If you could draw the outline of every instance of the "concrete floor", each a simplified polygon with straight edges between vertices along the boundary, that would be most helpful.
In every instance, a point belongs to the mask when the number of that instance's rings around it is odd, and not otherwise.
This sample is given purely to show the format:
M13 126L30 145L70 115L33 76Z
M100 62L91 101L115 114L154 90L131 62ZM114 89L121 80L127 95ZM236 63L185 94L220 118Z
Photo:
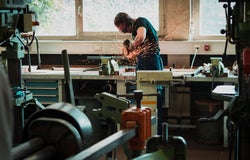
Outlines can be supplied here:
M188 130L186 131L179 131L179 135L183 137L186 140L187 144L187 160L228 160L229 154L228 148L223 147L223 144L204 144L198 141L196 135L195 135L193 130Z
M174 130L169 129L169 135L182 136L186 141L187 145L186 160L228 160L229 158L229 153L228 148L224 148L222 144L203 144L198 141L197 142L197 138L195 134L196 133L194 129ZM122 147L119 147L117 150L117 160L127 160ZM106 160L105 155L98 160Z

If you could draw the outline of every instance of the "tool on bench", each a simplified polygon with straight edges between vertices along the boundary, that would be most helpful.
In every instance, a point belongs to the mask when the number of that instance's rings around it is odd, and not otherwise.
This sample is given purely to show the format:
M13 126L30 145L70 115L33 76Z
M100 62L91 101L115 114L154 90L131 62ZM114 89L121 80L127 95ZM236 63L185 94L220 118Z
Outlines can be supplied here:
M114 59L106 57L102 57L101 60L101 66L99 71L99 75L119 75L119 68L118 64Z

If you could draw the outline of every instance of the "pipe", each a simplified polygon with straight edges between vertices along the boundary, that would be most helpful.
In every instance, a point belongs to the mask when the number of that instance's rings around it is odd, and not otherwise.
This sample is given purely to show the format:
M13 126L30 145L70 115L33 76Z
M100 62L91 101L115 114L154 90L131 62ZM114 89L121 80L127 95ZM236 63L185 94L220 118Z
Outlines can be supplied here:
M75 155L75 156L70 157L66 160L92 160L97 159L101 156L111 151L115 148L116 148L120 145L126 142L130 139L136 136L136 128L131 128L133 129L127 129L121 130L110 136L106 138L92 146Z
M13 148L11 150L12 155L14 160L21 159L22 159L35 152L40 149L44 146L44 142L41 138L37 137L35 138L34 138L28 141Z

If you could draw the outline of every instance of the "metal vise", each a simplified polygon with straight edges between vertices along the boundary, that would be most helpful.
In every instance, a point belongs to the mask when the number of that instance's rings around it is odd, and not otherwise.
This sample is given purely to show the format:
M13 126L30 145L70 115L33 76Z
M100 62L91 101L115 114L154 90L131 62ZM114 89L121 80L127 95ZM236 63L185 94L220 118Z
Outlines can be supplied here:
M214 77L218 77L223 76L224 70L224 66L222 62L222 58L218 57L212 57L210 58L211 60L210 74Z
M110 119L114 121L116 123L121 123L121 113L123 110L128 109L130 105L130 101L127 99L120 97L116 97L118 96L105 92L101 92L103 93L98 93L93 97L96 99L101 103L101 107L93 110L94 113L99 119L104 120Z
M119 73L119 68L117 63L114 59L110 58L102 57L101 60L101 66L99 72L100 75L118 75Z

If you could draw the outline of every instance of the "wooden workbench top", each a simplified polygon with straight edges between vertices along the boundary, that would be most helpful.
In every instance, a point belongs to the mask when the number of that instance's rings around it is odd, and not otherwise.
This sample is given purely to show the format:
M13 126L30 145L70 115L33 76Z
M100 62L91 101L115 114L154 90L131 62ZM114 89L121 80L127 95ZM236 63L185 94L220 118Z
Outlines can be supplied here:
M70 72L72 80L73 79L78 79L109 80L135 80L136 78L136 73L134 72L123 72L119 74L121 75L99 75L99 73L98 69L94 70L91 70L91 68L75 67L74 68L70 68ZM203 74L199 74L194 76L191 76L195 69L172 69L173 74L173 78L176 79L182 79L187 82L198 82L196 81L203 82L208 82L212 81L219 82L237 82L238 79L237 76L229 72L227 77L205 77L207 76ZM28 66L24 66L23 68L22 66L22 78L25 79L64 79L64 71L62 67L54 67L53 70L51 68L45 69L36 69L36 67L35 66L31 68L31 72L28 72L27 67ZM169 72L169 69L165 69L163 70L168 70Z

